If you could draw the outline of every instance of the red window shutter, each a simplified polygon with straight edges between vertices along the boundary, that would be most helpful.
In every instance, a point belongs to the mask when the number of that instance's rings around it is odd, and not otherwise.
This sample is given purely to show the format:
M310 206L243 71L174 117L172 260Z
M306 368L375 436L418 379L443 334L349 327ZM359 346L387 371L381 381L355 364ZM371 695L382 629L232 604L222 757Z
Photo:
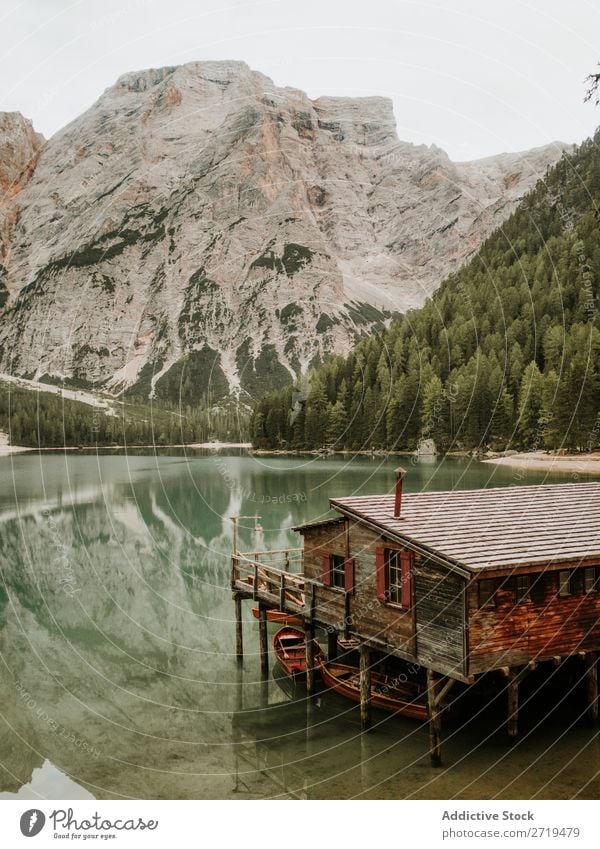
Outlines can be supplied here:
M355 562L353 558L349 558L345 560L344 567L344 588L346 592L353 592L354 588L354 580Z
M401 604L403 608L410 608L411 604L411 573L412 553L406 550L402 550L400 555L401 565Z
M383 603L387 602L387 587L386 574L385 551L384 547L378 547L375 553L376 575L376 592L378 600Z
M331 554L323 554L323 561L322 574L321 578L324 585L329 587L332 583L331 566Z

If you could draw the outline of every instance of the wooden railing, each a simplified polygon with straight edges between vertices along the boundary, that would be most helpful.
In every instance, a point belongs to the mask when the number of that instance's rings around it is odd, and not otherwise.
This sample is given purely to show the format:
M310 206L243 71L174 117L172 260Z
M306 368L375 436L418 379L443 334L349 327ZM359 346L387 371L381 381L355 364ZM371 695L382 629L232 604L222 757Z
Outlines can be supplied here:
M290 609L303 613L305 604L305 593L307 581L299 571L302 567L302 549L289 549L285 550L260 552L240 552L232 556L232 589L244 592L247 595L251 594L253 599L260 599L275 603L282 609Z
M291 549L270 550L262 551L238 552L235 556L241 561L260 564L258 566L266 566L288 572L297 572L302 571L303 563L303 548L289 548Z
M325 586L319 581L305 577L301 572L302 564L303 549L286 550L266 552L250 552L238 553L232 557L232 575L231 586L234 593L264 604L272 608L299 615L309 621L318 621L325 625L334 623L339 631L345 631L350 620L350 594Z

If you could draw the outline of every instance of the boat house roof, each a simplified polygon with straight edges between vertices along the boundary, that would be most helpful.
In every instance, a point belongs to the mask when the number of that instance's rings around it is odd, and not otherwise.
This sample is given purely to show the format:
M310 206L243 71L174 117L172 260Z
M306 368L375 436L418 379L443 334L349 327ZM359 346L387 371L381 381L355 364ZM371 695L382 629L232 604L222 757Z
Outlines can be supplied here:
M401 518L394 518L394 495L348 497L331 499L331 507L372 527L389 538L410 544L469 571L592 561L600 562L600 483L591 483L503 487L477 490L432 491L402 494Z

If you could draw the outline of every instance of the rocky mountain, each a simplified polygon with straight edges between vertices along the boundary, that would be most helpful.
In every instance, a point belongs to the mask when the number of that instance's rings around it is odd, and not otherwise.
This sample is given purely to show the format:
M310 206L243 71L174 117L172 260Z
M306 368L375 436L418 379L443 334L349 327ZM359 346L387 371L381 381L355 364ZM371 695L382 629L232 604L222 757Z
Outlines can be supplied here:
M44 137L34 131L32 124L19 113L0 113L0 190L3 196L17 193L29 179L37 163L38 155L44 143Z
M40 151L44 143L43 137L35 132L30 121L26 120L20 113L0 113L0 309L6 302L8 294L3 282L5 267L9 260L8 256L12 239L12 231L18 217L18 206L10 202L29 180L36 166Z
M507 218L524 194L566 148L558 143L524 153L502 155L470 163L453 163L441 149L399 141L390 101L382 97L309 99L301 90L276 87L271 80L240 62L203 62L124 75L85 113L44 144L21 115L0 117L0 293L1 297L0 370L28 378L70 381L82 386L188 402L207 395L215 399L232 391L245 400L290 379L328 351L346 352L363 333L380 327L392 314L423 303L445 277L473 254L486 236Z

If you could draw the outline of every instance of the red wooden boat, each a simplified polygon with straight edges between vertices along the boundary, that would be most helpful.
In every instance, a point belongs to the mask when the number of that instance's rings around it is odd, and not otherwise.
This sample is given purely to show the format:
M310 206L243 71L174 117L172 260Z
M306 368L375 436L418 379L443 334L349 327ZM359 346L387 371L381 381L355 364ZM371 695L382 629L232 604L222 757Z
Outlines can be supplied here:
M292 627L286 627L279 630L273 637L273 646L277 659L287 675L297 682L306 682L306 638L304 632ZM316 676L320 674L321 665L325 660L324 653L317 642L313 640L313 652Z
M371 703L373 707L414 719L425 721L428 717L426 690L417 683L409 681L400 681L398 677L387 676L377 672L371 671ZM333 661L328 662L324 660L321 663L321 674L323 683L341 695L355 702L360 703L360 676L358 668Z
M299 626L303 625L303 618L285 612L280 610L270 609L266 611L267 621L282 625ZM259 618L259 607L252 607L252 613L255 619Z

